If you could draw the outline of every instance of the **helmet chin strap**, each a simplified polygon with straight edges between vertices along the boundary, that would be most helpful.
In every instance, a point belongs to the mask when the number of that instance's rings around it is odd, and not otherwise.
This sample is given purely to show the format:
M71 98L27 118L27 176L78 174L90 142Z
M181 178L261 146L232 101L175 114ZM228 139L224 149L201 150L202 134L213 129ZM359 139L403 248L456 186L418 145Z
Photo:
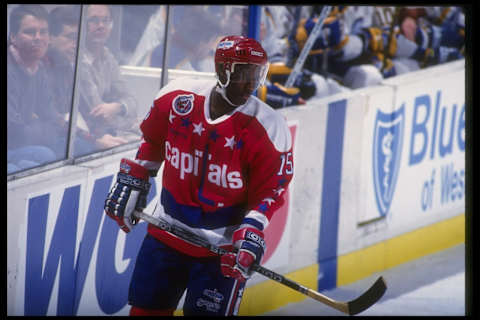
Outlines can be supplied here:
M230 81L230 71L228 70L226 70L227 79L226 84L222 84L217 74L217 83L220 85L215 87L216 92L220 94L225 101L230 105L234 107L237 107L241 105L242 104L235 104L228 99L225 88L229 85Z
M242 104L235 104L228 99L226 95L225 87L221 86L223 87L216 86L215 91L220 94L225 101L230 105L234 107L237 107L241 105Z

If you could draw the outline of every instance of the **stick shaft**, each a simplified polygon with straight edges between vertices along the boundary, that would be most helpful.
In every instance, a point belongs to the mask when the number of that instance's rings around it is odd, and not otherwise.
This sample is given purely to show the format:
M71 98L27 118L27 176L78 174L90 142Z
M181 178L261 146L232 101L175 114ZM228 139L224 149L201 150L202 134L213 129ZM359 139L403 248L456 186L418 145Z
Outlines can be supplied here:
M286 81L285 86L288 88L292 86L296 78L300 73L302 69L306 59L314 43L320 34L323 25L325 20L330 12L331 8L330 6L324 6L317 21L308 38L299 56L296 61L293 69Z
M349 303L334 300L314 290L301 285L296 282L281 275L258 264L253 264L251 267L253 271L257 272L270 279L312 298L346 314L351 314ZM189 231L143 212L135 211L135 216L162 229L163 230L169 232L182 239L205 248L218 255L223 255L229 251L211 244L203 238ZM371 291L372 287L368 290ZM374 302L368 304L373 304ZM363 308L365 309L369 306Z
M303 286L294 281L287 278L258 264L253 264L251 268L256 272L272 280L287 286L292 289L330 306L344 313L348 313L348 306L347 308L341 303L331 299L313 290ZM135 216L148 222L187 241L191 242L203 247L216 254L222 255L228 252L226 249L220 248L209 243L204 239L188 231L178 227L179 226L172 225L165 221L154 217L148 214L142 212L136 211Z

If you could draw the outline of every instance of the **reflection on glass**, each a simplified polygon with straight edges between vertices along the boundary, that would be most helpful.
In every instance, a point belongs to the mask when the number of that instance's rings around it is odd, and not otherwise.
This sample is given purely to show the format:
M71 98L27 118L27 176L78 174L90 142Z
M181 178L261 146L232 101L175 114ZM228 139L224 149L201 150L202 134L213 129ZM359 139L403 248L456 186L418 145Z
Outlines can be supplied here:
M220 6L210 5L178 6L170 6L170 23L169 28L168 59L167 64L170 69L191 70L205 72L214 72L213 56L217 42L222 37L229 34L241 34L246 35L246 17L248 10L248 6ZM159 6L157 10L151 15L139 42L129 61L131 65L161 68L163 63L164 35L166 16L166 6Z
M64 119L65 133L63 136L57 138L62 141L63 149L63 156L66 157L66 149L68 137L67 125L71 115L75 67L77 51L78 28L80 21L80 6L76 5L62 5L51 9L49 16L50 44L47 52L46 59L49 71L50 78L53 88L53 96L54 106Z
M91 154L140 139L139 126L160 88L160 71L164 44L164 35L166 16L166 6L154 5L8 5L9 18L7 87L8 113L7 119L8 141L8 174L66 158L69 135L69 122L72 116L72 109L76 114L75 135L73 139L74 157ZM219 39L227 34L246 34L248 6L207 6L170 6L170 13L168 65L170 69L199 71L213 73L214 69L213 58L215 47ZM83 20L81 33L79 29L81 19Z
M118 61L107 44L115 24L112 19L112 7L105 5L89 5L84 7L86 21L83 40L79 51L78 83L77 88L79 96L77 130L83 132L82 137L85 143L78 144L82 146L75 149L74 155L78 156L114 147L139 139L137 113L137 102L126 82L122 77ZM76 135L75 140L81 139Z
M129 47L134 49L127 63L132 66L150 66L150 57L152 49L158 47L162 50L164 43L165 24L166 18L166 6L147 6L150 11L139 13L133 10L137 7L135 6L125 6L124 8L125 16L132 17L129 20L137 21L136 25L137 27L132 29L130 22L124 29L125 39L130 39L124 43L130 43ZM138 21L147 21L146 25L138 26ZM137 35L138 42L134 43L134 35ZM144 6L139 6L143 8ZM134 34L130 36L133 32Z
M7 174L35 167L58 160L65 156L65 141L60 138L65 137L67 128L66 122L55 106L53 87L50 77L46 55L50 40L48 11L42 5L18 5L11 9L9 20L9 32L7 50Z
M173 6L172 15L171 14L167 61L168 68L173 69L191 70L205 72L214 72L214 54L216 45L221 38L227 35L234 34L241 34L245 31L243 27L246 22L245 15L248 10L246 6L205 6ZM163 50L157 50L153 49L151 56L151 65L160 67L163 55Z

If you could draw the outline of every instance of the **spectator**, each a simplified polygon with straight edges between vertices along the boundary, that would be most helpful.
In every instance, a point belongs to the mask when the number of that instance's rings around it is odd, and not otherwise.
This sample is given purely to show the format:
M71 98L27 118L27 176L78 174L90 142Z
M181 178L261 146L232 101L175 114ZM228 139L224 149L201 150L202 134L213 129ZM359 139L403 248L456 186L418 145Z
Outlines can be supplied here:
M416 49L411 57L419 62L422 68L463 58L464 34L464 15L460 7L435 7L423 8L414 7L412 8L406 7L399 11L399 24L401 34L416 45Z
M212 60L216 44L224 34L246 34L246 10L246 6L199 5L197 6L175 6L170 9L169 38L169 45L167 66L171 69L193 70L203 72L214 72L214 67ZM132 65L139 66L162 67L163 57L165 25L166 17L166 6L160 6L156 12L152 14L132 56L128 63ZM199 25L205 34L198 34Z
M45 67L42 61L47 50L49 42L48 13L41 5L19 5L12 10L10 18L10 32L7 45L7 156L8 165L6 173L10 173L29 168L53 161L62 156L55 138L66 134L61 124L62 120L60 115L53 107L52 93Z
M50 44L45 59L54 83L55 96L57 100L55 104L61 114L68 114L71 108L74 80L75 63L77 47L78 26L80 21L80 12L78 6L61 6L53 9L49 15L50 37Z
M73 68L75 63L77 48L78 27L80 22L80 9L78 5L64 5L52 9L49 15L50 39L50 48L62 53L64 60Z
M135 127L137 114L136 110L137 106L136 100L129 91L125 81L121 77L119 63L105 44L111 33L113 26L113 22L110 10L107 5L89 5L86 9L86 31L85 48L81 52L78 71L79 75L80 100L79 109L87 124L91 134L94 138L97 148L108 148L129 142L126 138L119 135L123 134L130 134L134 140L139 137L139 130ZM120 132L126 128L126 132Z
M69 122L73 99L75 67L77 52L78 28L80 21L80 7L76 5L65 5L54 8L49 15L50 39L50 44L45 58L53 88L55 102L54 104L58 112L63 115L65 129L67 130ZM89 153L95 150L95 143L90 136L86 125L81 113L78 113L77 124L74 148L76 152L82 154ZM68 136L66 135L59 138L65 147Z
M223 7L213 6L175 6L171 13L171 21L169 25L169 42L167 67L173 69L177 69L201 71L206 72L214 72L214 65L212 61L215 50L215 45L223 35L226 16L226 12ZM164 46L162 42L152 50L149 60L152 67L162 67ZM199 26L201 26L202 32L197 33Z

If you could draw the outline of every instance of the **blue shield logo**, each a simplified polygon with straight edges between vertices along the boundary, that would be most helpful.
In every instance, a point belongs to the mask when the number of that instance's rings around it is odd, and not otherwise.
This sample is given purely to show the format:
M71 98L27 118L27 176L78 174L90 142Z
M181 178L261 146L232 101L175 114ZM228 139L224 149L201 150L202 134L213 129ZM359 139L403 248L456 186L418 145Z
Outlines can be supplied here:
M379 110L377 112L374 128L373 155L373 176L376 201L378 209L381 215L385 216L389 210L393 196L398 175L402 149L404 132L404 104L403 106L393 113L384 113Z

